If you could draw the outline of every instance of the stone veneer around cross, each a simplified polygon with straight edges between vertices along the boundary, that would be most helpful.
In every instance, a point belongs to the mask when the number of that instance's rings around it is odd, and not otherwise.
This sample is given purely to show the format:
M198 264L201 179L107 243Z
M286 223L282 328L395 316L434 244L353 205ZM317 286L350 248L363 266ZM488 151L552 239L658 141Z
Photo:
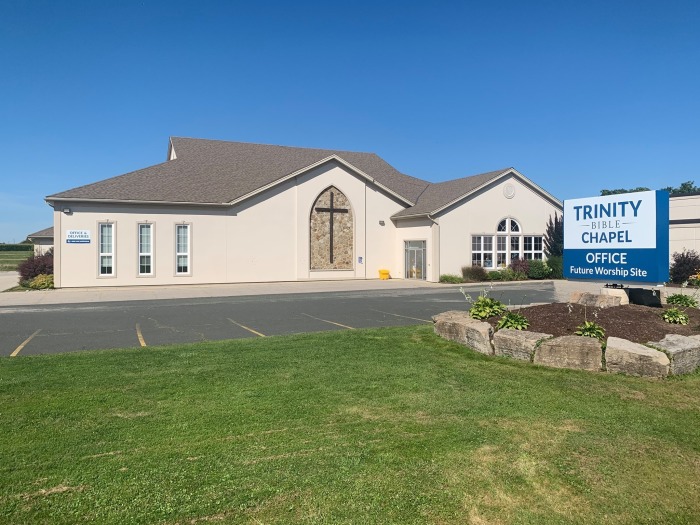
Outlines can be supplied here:
M313 204L310 219L310 270L353 270L354 226L354 219L351 205L346 196L332 185L322 192ZM327 211L317 211L317 208L329 210L331 206L331 191L333 195L333 210L340 210L333 213L333 262L330 257L331 251L331 213Z

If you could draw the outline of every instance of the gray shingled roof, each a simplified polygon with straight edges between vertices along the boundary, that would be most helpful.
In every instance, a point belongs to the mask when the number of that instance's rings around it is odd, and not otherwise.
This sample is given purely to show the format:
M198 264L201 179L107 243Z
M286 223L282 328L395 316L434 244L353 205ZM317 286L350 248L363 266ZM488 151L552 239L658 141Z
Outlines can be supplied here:
M146 168L48 196L47 201L55 199L162 202L198 204L226 204L241 198L333 155L337 156L374 179L380 184L414 205L395 214L394 218L431 214L506 172L511 168L435 184L401 173L375 154L345 151L268 145L212 140L172 137L171 141L177 158Z
M54 230L53 226L52 226L28 235L27 238L53 238L54 236Z
M64 198L75 199L222 204L231 202L330 156L335 155L359 169L379 183L410 202L414 202L430 183L401 173L375 154L343 151L279 146L174 137L172 143L177 158L157 165L48 196L47 200Z
M432 213L481 186L509 171L512 168L508 168L467 177L438 183L430 184L420 196L415 206L403 210L395 214L392 218L399 218L417 215L423 215Z

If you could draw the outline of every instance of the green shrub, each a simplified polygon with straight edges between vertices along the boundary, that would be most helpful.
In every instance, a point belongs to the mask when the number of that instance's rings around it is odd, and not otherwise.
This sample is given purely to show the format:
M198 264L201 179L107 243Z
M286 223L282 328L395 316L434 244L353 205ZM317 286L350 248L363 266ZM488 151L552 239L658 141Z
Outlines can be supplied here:
M502 272L497 270L495 271L491 271L487 272L487 276L486 279L490 281L498 281L502 280Z
M552 271L545 261L534 259L529 261L529 265L528 278L533 279L544 279L550 276Z
M527 280L527 274L521 271L516 270L509 268L505 268L500 271L501 276L500 280L505 281L510 281Z
M577 327L576 335L595 338L601 341L605 338L605 329L593 321L584 321L584 324Z
M479 266L463 266L461 270L464 281L470 281L481 282L487 280L487 271L483 267Z
M40 274L29 281L27 287L34 289L50 289L54 288L54 275Z
M463 282L463 278L458 275L452 274L442 274L439 278L439 282L442 283L449 283L454 284L461 283Z
M563 258L560 256L552 256L547 259L546 264L550 268L551 272L549 277L553 279L563 279Z
M667 323L676 324L687 325L689 321L688 315L678 309L678 308L675 307L667 309L663 314L662 317Z
M698 303L697 299L693 296L682 294L673 294L667 297L667 303L669 304L684 307L698 308Z
M497 329L510 328L510 329L521 330L527 329L529 326L529 322L526 317L519 313L515 312L506 312L501 318L497 324Z
M482 320L503 314L506 310L505 305L496 299L490 298L482 294L473 304L468 312L472 318Z
M48 275L53 274L53 250L49 250L46 254L40 255L30 255L26 260L19 264L18 269L21 281L29 282L34 278L40 275Z

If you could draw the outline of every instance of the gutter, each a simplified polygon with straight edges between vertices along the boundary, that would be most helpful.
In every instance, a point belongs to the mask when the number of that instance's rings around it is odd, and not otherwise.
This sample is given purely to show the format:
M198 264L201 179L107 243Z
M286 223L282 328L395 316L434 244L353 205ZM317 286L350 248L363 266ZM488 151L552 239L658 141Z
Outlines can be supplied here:
M175 206L208 207L232 207L234 203L204 203L188 202L166 201L125 200L113 199L101 199L75 198L47 197L43 200L49 205L53 207L53 203L68 202L98 203L121 204L127 204Z

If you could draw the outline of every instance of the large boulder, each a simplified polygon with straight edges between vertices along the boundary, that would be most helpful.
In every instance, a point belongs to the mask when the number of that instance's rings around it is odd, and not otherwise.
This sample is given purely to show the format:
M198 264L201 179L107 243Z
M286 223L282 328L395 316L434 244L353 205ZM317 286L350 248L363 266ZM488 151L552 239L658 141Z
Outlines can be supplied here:
M500 356L505 356L530 362L533 358L537 344L541 341L553 337L551 334L510 329L500 329L493 335L494 351L495 355Z
M557 337L544 341L536 348L533 363L541 365L558 368L566 368L593 371L600 371L602 362L602 350L600 342L594 338L574 335Z
M446 339L454 341L469 347L478 352L489 355L493 355L493 348L491 343L491 339L493 335L493 329L488 323L476 320L470 317L467 311L449 311L433 316L434 326L434 330L436 334Z
M668 334L660 341L647 343L664 352L670 360L670 374L677 375L693 372L700 364L700 336L691 336L689 337L676 334Z
M590 307L604 308L620 306L621 304L621 296L602 294L595 294L587 292L572 292L570 296L570 303L579 304Z
M624 373L630 375L646 377L666 377L669 373L670 361L666 354L643 345L620 338L614 337L608 337L605 351L607 372Z

